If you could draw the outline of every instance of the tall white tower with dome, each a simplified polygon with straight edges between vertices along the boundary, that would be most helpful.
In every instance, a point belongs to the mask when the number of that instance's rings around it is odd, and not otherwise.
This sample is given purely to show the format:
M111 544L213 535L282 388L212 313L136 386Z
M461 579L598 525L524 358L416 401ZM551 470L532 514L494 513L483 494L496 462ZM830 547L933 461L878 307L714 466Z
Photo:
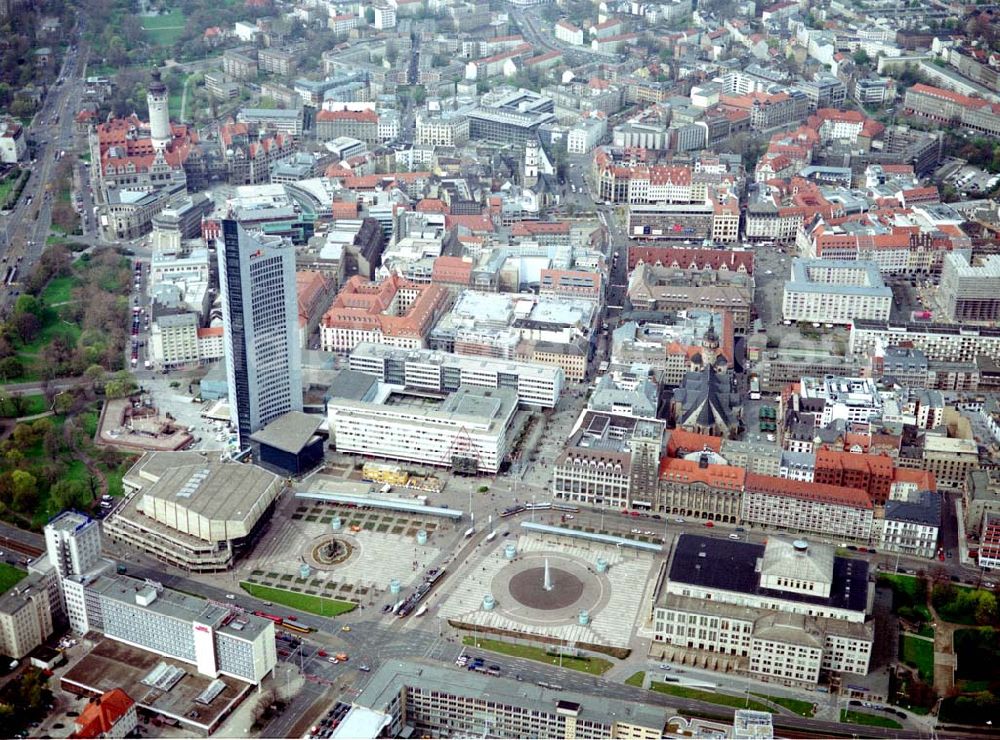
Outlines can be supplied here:
M169 96L167 87L161 80L160 70L154 68L152 72L152 79L148 88L147 99L152 144L155 150L160 151L166 149L172 138L169 116L168 100Z

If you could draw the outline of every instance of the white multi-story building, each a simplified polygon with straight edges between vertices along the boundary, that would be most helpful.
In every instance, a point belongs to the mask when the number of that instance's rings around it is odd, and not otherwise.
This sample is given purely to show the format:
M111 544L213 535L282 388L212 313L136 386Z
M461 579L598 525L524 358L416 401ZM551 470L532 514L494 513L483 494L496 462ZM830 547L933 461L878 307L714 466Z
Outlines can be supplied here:
M511 442L510 429L518 404L516 391L508 388L486 389L462 386L438 404L431 403L424 395L417 399L404 393L404 387L379 383L370 377L372 385L359 397L337 396L337 382L330 388L333 395L326 404L331 441L339 452L388 458L426 464L457 467L467 472L496 472L507 456ZM342 373L337 380L350 378Z
M50 561L59 576L64 577L88 572L99 563L101 556L101 542L100 525L96 520L74 511L64 511L44 526L44 534Z
M378 2L373 5L374 15L374 26L376 30L385 30L395 28L397 23L397 19L395 6L389 2Z
M807 376L801 378L799 385L799 397L806 401L815 399L823 402L823 411L816 416L816 426L825 428L835 421L840 420L850 423L865 423L883 417L884 400L874 378L828 376L821 378Z
M746 477L742 502L741 520L745 523L794 532L813 533L868 543L871 538L873 527L873 504L864 490L827 484L813 483L805 487L798 481L750 473Z
M10 118L0 119L0 163L13 164L23 159L27 150L24 131L20 123Z
M419 146L429 146L452 147L464 145L469 141L469 119L465 115L458 114L454 115L445 115L426 118L422 117L418 118L416 125L415 144Z
M974 363L977 356L988 357L996 362L1000 360L1000 329L986 326L961 326L956 324L892 323L884 321L858 319L852 322L847 352L856 357L870 356L876 349L892 346L906 346L923 352L928 361L959 363Z
M470 357L440 351L417 349L412 350L366 342L356 346L350 356L349 365L350 369L372 375L381 382L440 392L456 392L462 385L489 389L504 388L516 389L519 403L546 408L555 408L565 383L565 373L558 367L520 362Z
M160 316L153 321L150 328L149 345L150 358L156 368L168 368L200 363L200 354L198 340L199 323L197 314L187 312Z
M54 605L50 601L49 591L43 581L43 577L33 574L22 580L0 597L0 653L15 659L23 658L49 638L53 632L53 613Z
M867 618L868 594L868 568L866 562L834 557L833 547L771 537L765 546L683 534L675 546L667 576L653 609L654 634L653 651L670 660L690 655L710 655L722 670L745 673L761 680L812 687L838 673L868 674L874 632Z
M401 129L401 121L398 112L386 109L378 111L377 134L379 142L389 142L394 140L400 135Z
M341 14L339 15L331 15L328 20L328 27L334 34L343 35L348 33L361 25L361 20L357 15L349 14Z
M828 260L811 260L795 259L792 264L790 280L785 282L783 298L783 318L787 321L797 321L832 324L849 324L855 319L888 320L893 298L892 290L884 284L877 266L871 263Z
M100 575L93 578L75 577L69 580L79 580L84 594L88 630L97 631L112 639L192 665L200 674L212 677L227 676L258 685L277 665L274 622L245 612L233 612L228 608L176 591L164 589L161 585L125 577Z
M567 152L571 154L585 154L593 150L604 138L607 132L607 118L601 115L582 118L570 129L567 135Z
M993 324L1000 316L1000 255L986 255L974 264L970 264L969 256L961 252L951 252L944 256L939 287L939 294L949 320L959 323L980 322Z
M554 29L555 37L559 40L565 43L579 46L583 45L584 37L583 30L567 20L564 19L557 22Z
M212 326L214 327L199 328L197 332L197 336L199 359L201 363L213 362L222 359L225 355L224 329L220 326Z
M879 548L884 551L896 552L917 557L933 558L937 552L939 533L941 522L941 495L935 492L924 491L907 500L891 500L886 503L884 518L877 521Z
M225 351L232 418L235 423L241 449L247 448L251 434L289 411L302 409L303 395L298 319L295 255L293 246L279 238L250 234L237 221L228 219L222 224L222 236L217 249L223 309Z
M103 574L111 563L100 559L101 537L99 523L75 512L64 512L45 527L47 554L60 578L71 629L79 634L97 631L112 639L195 666L199 673L213 677L225 675L258 685L277 664L274 625L272 621L163 587L159 583Z

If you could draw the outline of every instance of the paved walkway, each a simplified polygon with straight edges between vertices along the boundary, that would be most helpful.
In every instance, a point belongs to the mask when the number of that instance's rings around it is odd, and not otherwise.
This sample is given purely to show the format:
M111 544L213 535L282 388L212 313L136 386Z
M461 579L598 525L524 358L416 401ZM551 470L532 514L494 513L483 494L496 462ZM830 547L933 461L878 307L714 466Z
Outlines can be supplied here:
M935 623L934 646L934 687L939 697L947 696L954 686L954 675L957 668L957 657L954 652L954 631L962 626L944 621L934 608L929 598L927 604Z

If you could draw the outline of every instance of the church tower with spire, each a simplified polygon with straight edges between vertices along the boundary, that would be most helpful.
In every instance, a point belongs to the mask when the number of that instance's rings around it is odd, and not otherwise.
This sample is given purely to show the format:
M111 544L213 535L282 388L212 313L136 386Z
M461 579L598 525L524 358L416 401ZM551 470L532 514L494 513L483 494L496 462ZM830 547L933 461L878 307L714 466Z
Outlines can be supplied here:
M708 327L702 338L702 348L701 352L704 365L708 366L715 364L718 357L720 345L720 340L714 324L714 316L712 316Z

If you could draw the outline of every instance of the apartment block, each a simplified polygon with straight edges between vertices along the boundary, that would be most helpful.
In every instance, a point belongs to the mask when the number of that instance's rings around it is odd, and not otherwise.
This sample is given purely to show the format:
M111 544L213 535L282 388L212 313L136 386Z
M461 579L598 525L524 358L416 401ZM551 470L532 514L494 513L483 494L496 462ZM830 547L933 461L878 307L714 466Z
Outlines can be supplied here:
M408 349L373 343L363 342L354 347L350 355L349 364L350 369L374 376L381 382L428 390L439 393L456 392L461 385L494 389L503 387L516 389L519 403L526 405L552 409L557 403L565 383L565 376L561 368L510 361L475 358L434 350Z
M813 533L863 542L870 541L874 520L872 503L866 492L860 489L816 483L805 486L797 481L759 475L751 473L746 478L742 503L741 522L794 532Z
M974 439L952 438L928 433L922 439L922 468L934 475L939 490L961 490L964 486L969 473L979 468L978 446Z
M28 575L0 597L0 653L15 659L22 658L47 640L53 634L53 623L52 614L55 607L50 601L49 591L43 583L43 577L36 575Z
M343 287L324 316L320 327L321 343L324 351L349 352L362 342L384 344L411 349L424 348L429 333L446 308L448 297L448 290L438 285L412 283L394 275L379 283L371 283L356 274Z
M878 268L870 263L829 260L805 260L796 258L792 263L791 279L785 283L782 306L783 316L786 321L798 321L833 324L849 324L855 319L888 320L893 298L891 288L885 285Z
M994 323L1000 316L1000 255L987 255L975 264L971 264L968 255L957 252L952 252L944 256L940 282L940 296L948 317L952 321L960 323L971 322Z
M879 549L883 551L895 552L916 557L933 558L937 552L942 511L941 495L930 491L922 491L910 499L890 501L886 504L883 519L877 523Z

